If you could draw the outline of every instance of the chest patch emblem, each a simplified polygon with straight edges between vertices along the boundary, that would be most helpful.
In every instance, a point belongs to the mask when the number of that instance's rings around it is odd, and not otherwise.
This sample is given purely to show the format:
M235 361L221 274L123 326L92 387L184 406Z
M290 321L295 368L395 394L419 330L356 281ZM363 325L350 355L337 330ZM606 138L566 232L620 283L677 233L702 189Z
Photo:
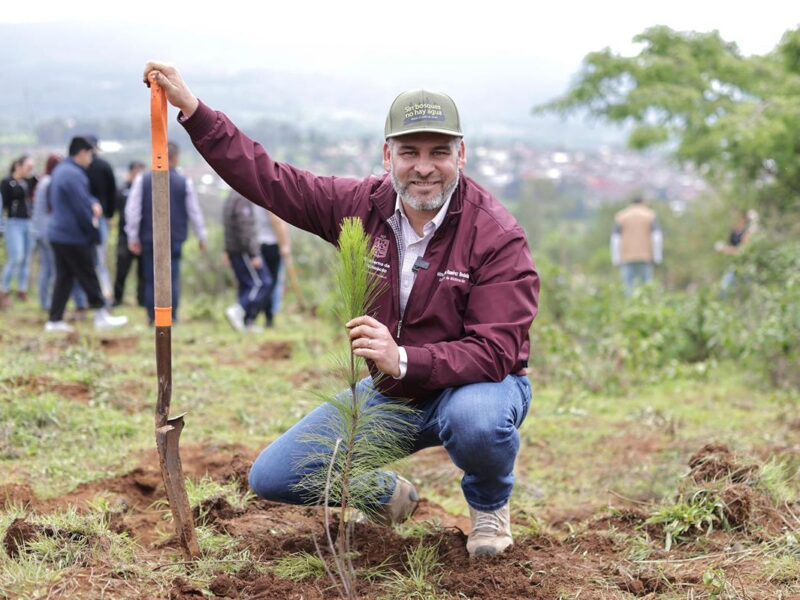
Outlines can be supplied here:
M374 240L373 246L374 258L378 259L382 259L386 257L388 253L390 241L388 237L381 235Z

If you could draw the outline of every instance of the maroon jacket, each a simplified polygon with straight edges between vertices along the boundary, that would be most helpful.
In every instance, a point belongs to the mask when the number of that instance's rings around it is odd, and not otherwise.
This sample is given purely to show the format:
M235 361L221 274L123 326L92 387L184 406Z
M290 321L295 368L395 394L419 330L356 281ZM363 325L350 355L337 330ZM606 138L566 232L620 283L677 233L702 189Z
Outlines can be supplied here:
M538 308L539 279L523 230L505 208L484 189L462 174L445 219L430 242L423 259L431 266L419 270L402 319L399 306L400 232L399 213L395 213L396 197L389 175L361 180L319 176L272 160L263 147L243 134L226 116L201 103L192 117L181 121L199 152L218 174L238 192L292 224L335 244L343 217L359 216L376 249L372 272L387 281L388 289L379 299L373 316L388 327L408 355L407 375L400 381L385 377L380 386L384 394L411 399L424 399L443 389L475 382L498 381L526 367L530 348L529 330Z

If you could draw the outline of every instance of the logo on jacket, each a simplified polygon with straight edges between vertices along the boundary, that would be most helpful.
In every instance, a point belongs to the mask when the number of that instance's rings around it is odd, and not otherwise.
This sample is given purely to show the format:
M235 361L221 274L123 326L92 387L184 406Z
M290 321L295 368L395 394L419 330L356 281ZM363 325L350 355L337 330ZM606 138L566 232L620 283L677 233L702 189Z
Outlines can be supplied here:
M387 236L381 235L374 240L373 247L374 258L379 259L385 258L388 254L390 241Z

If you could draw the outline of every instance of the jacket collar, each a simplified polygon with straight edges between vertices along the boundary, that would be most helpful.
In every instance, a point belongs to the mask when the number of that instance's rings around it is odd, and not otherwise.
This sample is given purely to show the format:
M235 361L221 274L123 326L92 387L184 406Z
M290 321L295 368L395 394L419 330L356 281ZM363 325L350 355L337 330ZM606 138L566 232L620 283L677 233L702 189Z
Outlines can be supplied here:
M392 183L390 175L386 173L376 189L371 193L370 198L373 205L377 207L384 220L388 220L395 213L397 196ZM463 209L464 196L467 183L465 176L462 171L459 175L459 183L450 201L447 217L460 214Z

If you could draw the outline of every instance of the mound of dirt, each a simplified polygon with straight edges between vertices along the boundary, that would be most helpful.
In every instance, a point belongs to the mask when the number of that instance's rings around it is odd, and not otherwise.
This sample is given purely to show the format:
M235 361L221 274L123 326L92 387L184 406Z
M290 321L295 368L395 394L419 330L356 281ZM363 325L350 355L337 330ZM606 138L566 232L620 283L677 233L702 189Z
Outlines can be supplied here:
M20 505L24 507L32 504L38 500L30 486L23 484L7 484L0 486L0 509L6 509L12 504Z
M34 540L39 535L39 528L22 518L17 518L11 524L7 530L3 540L3 546L9 557L16 558L26 544Z
M193 510L193 515L196 523L202 522L211 525L215 525L226 519L229 520L244 514L245 510L235 509L223 496L216 496L205 500Z
M708 483L727 478L736 483L750 482L758 470L758 465L739 464L729 447L723 444L713 443L704 446L690 458L689 463L690 470L689 477L696 483Z
M41 537L56 538L66 541L71 541L73 542L90 539L85 533L32 523L23 518L17 518L9 526L3 539L3 546L9 556L13 558L17 557L23 550L25 545L36 539Z
M707 489L714 493L723 504L723 513L729 525L735 529L742 529L752 532L756 531L778 533L785 525L781 514L776 510L772 499L757 487L760 469L759 465L740 462L729 447L723 444L713 443L704 446L689 459L690 472L686 480L699 489Z

